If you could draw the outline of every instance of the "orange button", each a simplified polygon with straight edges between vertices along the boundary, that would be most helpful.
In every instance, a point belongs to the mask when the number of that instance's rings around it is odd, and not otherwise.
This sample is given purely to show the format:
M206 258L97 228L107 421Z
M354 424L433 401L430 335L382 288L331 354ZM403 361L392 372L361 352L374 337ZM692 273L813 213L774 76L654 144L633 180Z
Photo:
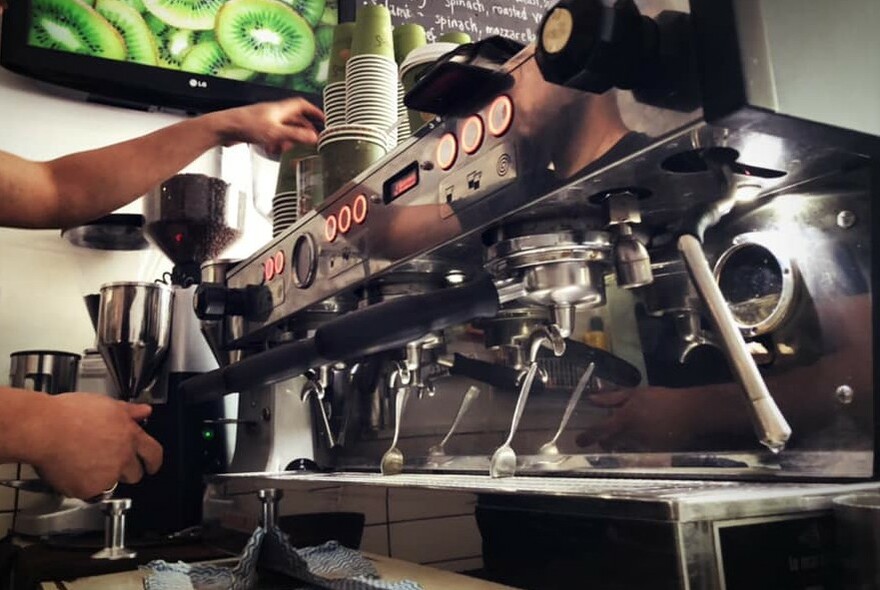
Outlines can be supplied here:
M473 154L479 149L483 141L484 135L484 127L482 118L478 115L473 115L465 121L462 127L461 136L461 146L463 151L467 154Z
M447 170L452 167L457 157L458 146L455 135L447 131L440 139L437 145L436 152L436 159L440 169Z
M368 202L367 197L363 194L359 194L355 199L352 205L352 215L353 219L356 224L361 224L364 222L367 215L368 207Z
M490 132L493 136L498 137L506 133L510 128L513 120L514 110L512 99L506 95L500 95L492 103L489 109L488 122L488 127Z
M280 274L284 271L285 265L285 257L283 251L278 251L274 256L274 265L276 274Z
M326 220L324 229L325 237L328 242L333 242L336 238L338 234L338 226L336 216L330 215Z
M348 205L344 205L340 210L338 214L338 229L340 233L345 234L350 230L352 222L352 208Z
M266 282L270 281L274 278L275 274L275 270L274 259L271 257L264 262L264 278Z

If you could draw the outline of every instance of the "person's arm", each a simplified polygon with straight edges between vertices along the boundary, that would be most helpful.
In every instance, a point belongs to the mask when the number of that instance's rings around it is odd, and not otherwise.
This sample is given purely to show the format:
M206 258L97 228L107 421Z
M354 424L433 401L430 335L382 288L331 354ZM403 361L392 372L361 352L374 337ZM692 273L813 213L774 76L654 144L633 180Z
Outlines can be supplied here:
M211 113L183 121L138 138L98 149L73 154L46 162L34 162L0 151L0 226L35 228L68 227L95 219L143 195L158 183L173 175L212 147L247 142L262 145L267 152L277 154L299 143L314 144L324 115L319 109L303 99L296 98L270 103L263 103Z
M162 447L135 423L148 417L152 408L141 404L129 404L96 394L68 393L53 396L19 389L0 387L0 463L19 462L31 464L45 481L61 494L84 499L94 497L113 486L116 482L135 483L142 478L144 469L152 475L162 464Z

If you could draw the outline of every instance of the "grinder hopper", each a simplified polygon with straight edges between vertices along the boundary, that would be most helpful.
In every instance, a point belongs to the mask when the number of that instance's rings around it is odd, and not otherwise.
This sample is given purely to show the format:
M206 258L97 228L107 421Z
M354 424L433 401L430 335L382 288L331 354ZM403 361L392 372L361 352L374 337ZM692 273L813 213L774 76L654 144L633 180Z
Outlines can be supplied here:
M230 263L216 260L218 256L241 236L246 202L244 195L223 179L203 174L183 173L171 177L150 191L144 198L145 231L149 239L159 247L173 262L172 283L186 287L201 282L203 273L202 264L218 269L225 269ZM223 320L200 323L201 331L217 361L222 365L228 364L232 354L221 348L225 326ZM225 282L225 274L216 276L209 272L203 279L212 282Z
M173 176L152 189L144 198L145 234L175 265L172 280L177 284L185 286L199 282L200 266L205 261L214 259L241 236L244 218L245 198L227 182L222 179L202 174L186 173Z

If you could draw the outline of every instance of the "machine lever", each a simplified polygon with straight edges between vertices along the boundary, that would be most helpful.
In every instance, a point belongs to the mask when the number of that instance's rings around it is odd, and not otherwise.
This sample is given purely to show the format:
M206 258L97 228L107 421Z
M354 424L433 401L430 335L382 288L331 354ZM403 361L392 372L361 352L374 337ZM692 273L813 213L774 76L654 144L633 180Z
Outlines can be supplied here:
M383 302L329 321L317 330L314 338L318 349L326 359L343 360L396 348L418 340L427 334L480 317L493 317L499 309L498 293L491 279L487 275L460 286Z
M614 383L623 387L635 387L641 382L642 376L638 368L621 358L611 353L575 340L567 339L564 358L575 361L586 366L595 362L595 377Z
M320 383L314 382L309 382L303 389L301 396L302 401L306 401L311 397L315 398L325 431L329 449L334 448L337 444L334 438L324 403L325 391L324 387Z
M450 374L466 377L486 384L497 389L513 391L520 387L522 376L520 371L505 366L471 358L455 353L451 362L446 360L440 360L441 364L448 367ZM544 388L543 382L539 378L534 384L532 389L534 393L540 394Z
M678 240L678 246L693 282L711 318L730 363L748 399L752 422L761 442L773 452L778 453L783 449L791 434L791 429L771 395L755 362L748 351L744 338L735 323L733 316L715 279L704 254L700 241L692 235L684 234Z
M249 357L231 365L189 379L181 384L181 389L189 404L199 403L230 393L243 390L257 383L270 384L298 375L315 366L349 359L399 347L417 340L430 333L480 317L493 317L499 309L498 294L492 281L487 275L463 285L430 293L386 301L332 320L317 329L313 338L287 343Z

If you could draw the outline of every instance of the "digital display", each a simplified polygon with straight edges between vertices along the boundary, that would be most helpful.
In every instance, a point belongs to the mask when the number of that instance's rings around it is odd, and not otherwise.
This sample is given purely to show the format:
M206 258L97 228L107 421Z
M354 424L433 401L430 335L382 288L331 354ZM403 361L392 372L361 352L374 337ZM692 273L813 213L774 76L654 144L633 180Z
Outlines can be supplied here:
M400 197L419 185L419 171L418 162L414 162L385 182L383 198L386 205Z
M319 93L327 79L334 26L339 22L337 0L311 0L300 2L282 2L275 0L209 0L198 2L168 2L164 0L31 0L27 41L30 46L69 53L263 85L307 93Z

